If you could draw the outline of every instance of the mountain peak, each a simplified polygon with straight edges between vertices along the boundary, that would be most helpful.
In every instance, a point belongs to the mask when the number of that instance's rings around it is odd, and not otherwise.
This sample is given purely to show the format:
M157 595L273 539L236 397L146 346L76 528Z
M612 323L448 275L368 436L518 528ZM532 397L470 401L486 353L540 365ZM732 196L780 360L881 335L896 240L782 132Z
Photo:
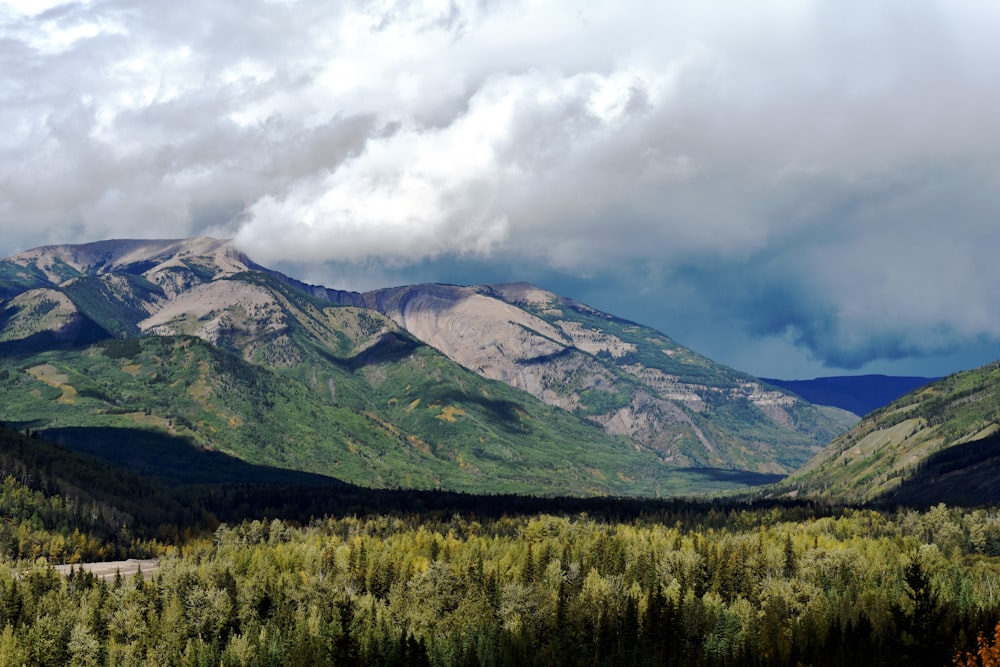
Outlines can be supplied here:
M646 465L732 468L759 473L785 473L806 460L847 425L847 416L816 407L697 354L663 334L525 282L464 286L437 284L394 287L360 294L307 285L253 263L227 240L201 237L169 240L114 240L80 245L37 248L0 263L0 342L43 347L66 342L82 345L116 339L195 337L236 356L239 360L296 378L321 400L335 407L346 401L395 438L412 422L414 440L401 440L414 456L449 457L441 443L458 416L485 410L498 420L497 442L527 434L548 420L575 420L585 438L566 446L607 452L625 442ZM518 448L504 444L502 449L456 450L458 471L488 470L499 461L520 461ZM631 484L632 474L618 468L599 488ZM258 408L250 403L231 415L233 428ZM494 379L526 395L482 383ZM383 389L381 408L369 398ZM399 386L385 383L398 374Z
M510 301L528 303L543 306L559 299L557 295L549 291L527 282L506 283L492 284L485 287L498 294L505 300Z
M45 277L51 284L58 284L80 276L105 274L140 265L148 265L150 269L157 265L176 266L190 260L202 265L215 264L216 273L230 273L246 270L250 264L247 258L232 245L229 239L222 240L209 237L196 237L188 239L153 240L147 239L126 239L108 240L76 245L56 245L44 246L25 251L10 258L9 262L32 270Z
M602 426L606 432L627 437L675 464L714 467L736 466L763 472L787 472L819 450L817 445L856 419L846 414L820 411L791 395L765 387L754 378L714 363L660 333L524 282L467 286L432 284L396 287L365 293L365 306L379 311L414 336L475 373L525 391L547 403L582 416Z

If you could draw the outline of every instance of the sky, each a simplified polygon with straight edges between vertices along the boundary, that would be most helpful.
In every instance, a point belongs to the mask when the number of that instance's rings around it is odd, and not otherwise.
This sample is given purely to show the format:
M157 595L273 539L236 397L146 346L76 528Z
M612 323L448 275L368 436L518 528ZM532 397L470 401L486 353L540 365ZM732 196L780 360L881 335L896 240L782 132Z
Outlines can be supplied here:
M937 376L1000 359L1000 75L1000 4L989 0L790 0L532 1L106 0L0 0L0 257L41 245L118 238L176 238L199 235L232 238L255 260L306 281L344 290L424 282L471 284L525 280L658 330L704 355L758 376L794 379L861 373Z

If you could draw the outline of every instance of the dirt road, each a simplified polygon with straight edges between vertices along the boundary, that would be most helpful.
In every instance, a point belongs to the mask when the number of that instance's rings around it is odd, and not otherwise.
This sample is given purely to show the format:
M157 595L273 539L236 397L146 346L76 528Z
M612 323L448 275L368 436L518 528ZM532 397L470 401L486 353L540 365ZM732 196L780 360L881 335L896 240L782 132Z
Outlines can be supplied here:
M55 569L64 575L69 574L71 568L78 570L83 569L91 572L99 578L106 580L113 580L118 571L123 578L131 577L141 568L143 575L147 577L153 574L158 569L158 559L139 560L135 558L123 561L118 561L82 563L71 565L56 565Z

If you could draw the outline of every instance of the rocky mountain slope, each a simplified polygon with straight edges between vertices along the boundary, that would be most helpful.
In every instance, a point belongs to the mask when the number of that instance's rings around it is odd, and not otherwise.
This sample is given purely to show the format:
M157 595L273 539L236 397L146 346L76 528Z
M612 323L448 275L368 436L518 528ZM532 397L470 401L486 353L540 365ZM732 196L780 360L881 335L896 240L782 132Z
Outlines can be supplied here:
M820 496L843 502L945 502L967 504L994 503L1000 501L1000 385L1000 362L962 372L931 383L868 415L851 430L838 437L810 462L779 485L779 492Z
M3 418L47 428L135 428L160 431L258 463L334 475L357 483L527 492L666 493L679 465L784 473L804 461L850 421L845 413L819 407L699 356L659 333L526 284L467 287L424 285L356 294L307 285L259 266L223 240L200 238L163 241L116 241L38 248L0 262L0 346L4 346Z
M778 473L788 472L804 462L831 438L855 421L843 411L811 405L794 395L709 360L652 329L620 319L527 283L467 287L422 285L379 290L363 295L365 305L386 315L410 333L476 373L526 391L547 403L576 413L601 425L607 433L624 436L655 450L677 465L737 468ZM342 303L345 294L336 292L330 298Z

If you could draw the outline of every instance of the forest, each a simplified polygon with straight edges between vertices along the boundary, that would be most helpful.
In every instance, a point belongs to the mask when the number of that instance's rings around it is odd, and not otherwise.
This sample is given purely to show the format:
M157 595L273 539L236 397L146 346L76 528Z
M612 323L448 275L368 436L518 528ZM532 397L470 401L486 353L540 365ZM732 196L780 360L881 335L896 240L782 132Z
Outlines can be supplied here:
M924 511L775 507L759 509L708 506L658 511L624 522L579 515L540 514L491 518L434 512L328 517L301 525L275 519L222 524L212 534L177 545L160 544L161 564L155 575L103 581L81 570L63 578L42 558L7 560L0 572L0 665L590 665L947 665L962 651L974 649L978 633L992 629L1000 615L1000 513L993 510L959 510L940 505Z
M710 501L496 496L332 486L248 485L166 486L5 427L0 432L0 665L685 665L997 665L999 653L992 633L1000 617L1000 509L949 507L877 509L797 501ZM79 569L62 577L52 564L151 556L161 559L156 572L105 581Z

